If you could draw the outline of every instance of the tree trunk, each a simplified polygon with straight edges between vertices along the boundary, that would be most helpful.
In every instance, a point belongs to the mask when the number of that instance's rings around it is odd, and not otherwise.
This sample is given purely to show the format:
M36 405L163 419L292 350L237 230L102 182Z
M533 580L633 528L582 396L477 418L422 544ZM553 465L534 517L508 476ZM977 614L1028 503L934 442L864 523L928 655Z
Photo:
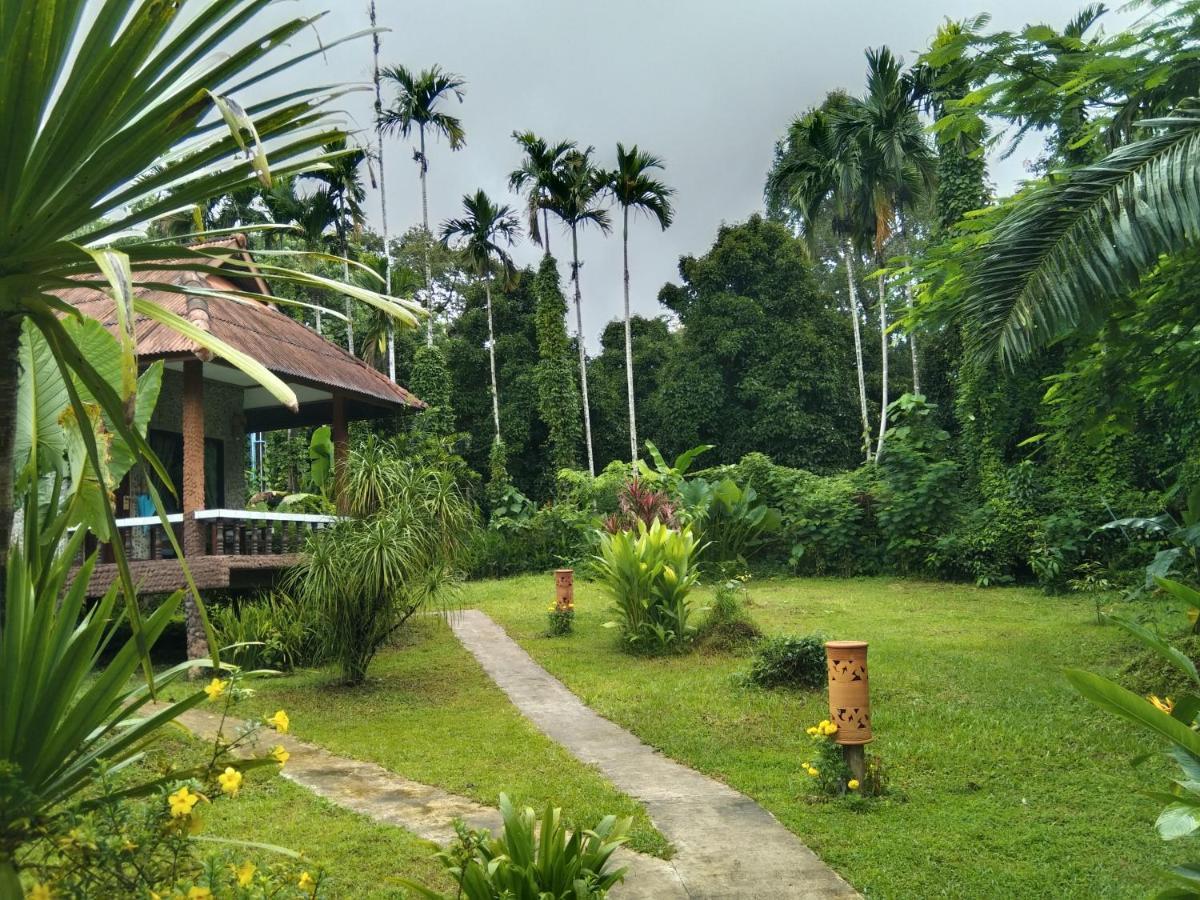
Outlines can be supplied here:
M585 428L585 437L589 472L593 477L595 473L590 416L584 336L582 322L580 278L577 233L577 226L573 224L571 229L572 237L573 262L572 275L574 282L574 293L577 321L577 330L583 413Z
M424 125L419 128L420 140L420 174L422 205L422 218L424 234L424 262L426 294L426 304L428 315L426 334L426 340L427 346L433 346L433 335L434 319L431 268L430 254L432 237L429 227L427 192L427 165L425 136Z
M347 337L347 347L348 351L351 356L355 355L354 333L352 317L352 305L353 301L350 297L346 297L344 301L344 308L347 319L346 323ZM343 277L344 283L348 284L350 280L350 276L348 262L348 244L344 238L342 243L343 255Z
M385 292L390 298L392 290L392 260L390 250L389 227L388 222L382 126L380 120L382 111L381 80L379 61L381 42L380 34L376 32L372 35L373 41L373 75L375 98L376 129L382 233L385 259ZM387 322L387 369L389 380L396 383L394 321L390 316ZM376 3L371 0L369 7L370 26L376 28Z
M492 303L490 287L490 276L485 276L485 287L489 342L489 357L491 384L492 403L496 442L501 441L500 428L500 418L498 396L498 384L496 368L495 347L495 337L494 332Z
M878 277L879 308L881 337L881 411L877 444L876 449L876 462L882 457L887 427L888 389L888 332L886 278L881 273Z
M847 240L843 250L846 263L851 318L853 330L860 412L862 425L862 445L867 463L872 461L872 442L865 382L864 361L859 314L860 305L858 300L856 278L853 262L853 249Z
M16 315L0 317L0 410L2 414L0 421L0 623L4 617L7 580L7 564L11 540L14 514L13 481L13 456L15 443L17 394L19 377L18 350L23 317Z
M919 358L915 328L908 331L907 337L911 355L912 377L912 394L921 394L919 366ZM906 310L910 321L912 320L913 304L911 280L905 277L904 289ZM909 243L905 220L902 210L899 217L901 235L905 257L909 258Z
M545 255L551 255L548 221L548 209L543 208L543 243Z
M634 377L632 347L630 297L630 277L628 247L628 230L629 210L627 206L623 210L623 267L625 355L628 402L629 430L631 454L631 476L637 478L638 444L636 422Z

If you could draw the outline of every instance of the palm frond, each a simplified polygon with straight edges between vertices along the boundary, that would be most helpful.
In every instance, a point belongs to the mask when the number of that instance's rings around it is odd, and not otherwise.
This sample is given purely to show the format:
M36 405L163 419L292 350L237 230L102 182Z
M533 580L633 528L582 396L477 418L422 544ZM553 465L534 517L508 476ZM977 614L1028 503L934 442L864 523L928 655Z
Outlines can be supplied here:
M957 312L972 336L970 347L978 357L987 359L997 354L1009 365L1070 329L1095 324L1113 298L1130 289L1165 254L1194 244L1200 236L1200 110L1181 110L1169 117L1143 122L1155 134L1117 149L1098 163L1074 169L1033 190L998 227L984 247Z

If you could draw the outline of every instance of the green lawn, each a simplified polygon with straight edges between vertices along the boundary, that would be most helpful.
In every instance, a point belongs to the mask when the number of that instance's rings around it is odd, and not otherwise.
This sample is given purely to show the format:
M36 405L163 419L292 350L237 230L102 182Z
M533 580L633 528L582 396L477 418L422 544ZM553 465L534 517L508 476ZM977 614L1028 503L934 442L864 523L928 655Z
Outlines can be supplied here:
M410 779L437 786L494 807L503 791L516 802L541 811L549 800L561 808L571 826L591 827L607 813L635 817L630 846L645 852L668 856L669 846L651 824L642 806L617 790L593 768L583 765L526 721L442 622L426 619L409 628L403 645L381 653L372 664L367 685L356 688L340 687L332 670L307 671L255 683L256 696L238 706L239 714L270 713L281 706L290 714L293 735L321 745L336 753L375 762Z
M464 600L489 612L538 660L596 709L672 757L712 775L756 798L865 894L884 897L1087 897L1140 895L1156 883L1156 867L1181 860L1188 850L1162 844L1151 828L1160 804L1136 793L1141 785L1162 789L1167 766L1156 762L1134 773L1127 762L1144 748L1120 721L1091 707L1072 693L1059 671L1068 665L1112 672L1129 646L1114 627L1097 627L1090 604L1019 589L990 589L890 579L761 581L752 584L752 615L767 633L821 631L830 637L869 640L875 745L890 772L892 794L858 812L839 802L812 802L797 764L809 755L805 727L826 716L825 693L770 692L741 686L735 677L747 660L703 653L661 660L632 657L618 650L614 631L603 629L608 603L595 585L577 584L577 632L568 638L543 638L551 576L472 583Z

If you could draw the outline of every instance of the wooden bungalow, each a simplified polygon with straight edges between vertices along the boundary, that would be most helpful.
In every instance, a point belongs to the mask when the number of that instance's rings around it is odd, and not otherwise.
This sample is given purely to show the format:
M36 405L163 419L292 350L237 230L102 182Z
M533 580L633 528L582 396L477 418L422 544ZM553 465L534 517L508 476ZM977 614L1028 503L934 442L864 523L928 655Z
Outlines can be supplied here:
M294 413L247 376L162 324L140 316L135 324L139 361L144 366L163 359L165 368L162 391L148 430L148 440L175 484L180 502L167 499L169 519L200 589L237 589L269 581L281 569L294 564L306 533L330 523L333 517L246 510L246 455L248 434L331 424L337 465L346 457L349 421L375 418L425 406L406 389L268 303L140 289L139 295L158 303L260 362L294 390L300 405ZM144 481L148 474L139 465L117 490L117 522L136 582L145 593L165 592L184 586L181 567L149 503ZM223 246L250 266L230 269L228 276L206 275L204 285L219 292L238 289L270 294L269 287L253 268L243 236L208 246ZM113 300L105 292L81 286L58 294L85 314L116 329ZM112 562L98 565L89 584L89 595L101 595L117 576ZM191 272L163 271L139 274L139 280L187 285L199 277Z

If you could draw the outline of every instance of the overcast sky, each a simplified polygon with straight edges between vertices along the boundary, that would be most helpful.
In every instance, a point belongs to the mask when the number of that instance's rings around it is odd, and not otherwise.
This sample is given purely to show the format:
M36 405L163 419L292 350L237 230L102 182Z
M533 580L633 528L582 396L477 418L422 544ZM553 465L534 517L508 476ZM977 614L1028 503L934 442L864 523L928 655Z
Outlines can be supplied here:
M616 142L636 143L666 160L664 180L675 188L675 224L665 233L643 218L630 229L634 311L656 316L658 288L676 277L678 256L706 252L721 222L739 222L762 207L762 186L775 143L792 117L837 87L858 93L864 84L864 48L886 44L910 62L928 42L940 21L990 11L994 28L1015 28L1032 21L1060 26L1082 5L1074 0L840 0L604 0L443 0L425 3L378 0L379 23L391 30L383 36L383 61L421 68L437 63L467 79L466 101L452 104L466 128L466 148L452 153L443 142L429 148L430 225L459 213L463 193L479 188L518 207L520 200L508 194L507 175L521 159L511 131L529 129L544 137L595 145L601 164L612 165ZM603 325L621 313L621 251L619 237L592 233L581 238L584 319L589 351L595 352ZM420 194L409 141L385 141L389 221L393 235L420 221ZM362 40L308 63L303 75L317 84L371 78L370 41ZM367 26L367 0L296 0L278 6L275 15L335 9L318 26L324 40ZM1029 150L992 167L992 179L1003 189L1020 177ZM353 95L347 107L359 128L371 129L371 94ZM526 240L515 252L518 262L535 264L541 252ZM551 248L563 263L569 243L555 230ZM370 219L379 228L377 191L370 198Z

